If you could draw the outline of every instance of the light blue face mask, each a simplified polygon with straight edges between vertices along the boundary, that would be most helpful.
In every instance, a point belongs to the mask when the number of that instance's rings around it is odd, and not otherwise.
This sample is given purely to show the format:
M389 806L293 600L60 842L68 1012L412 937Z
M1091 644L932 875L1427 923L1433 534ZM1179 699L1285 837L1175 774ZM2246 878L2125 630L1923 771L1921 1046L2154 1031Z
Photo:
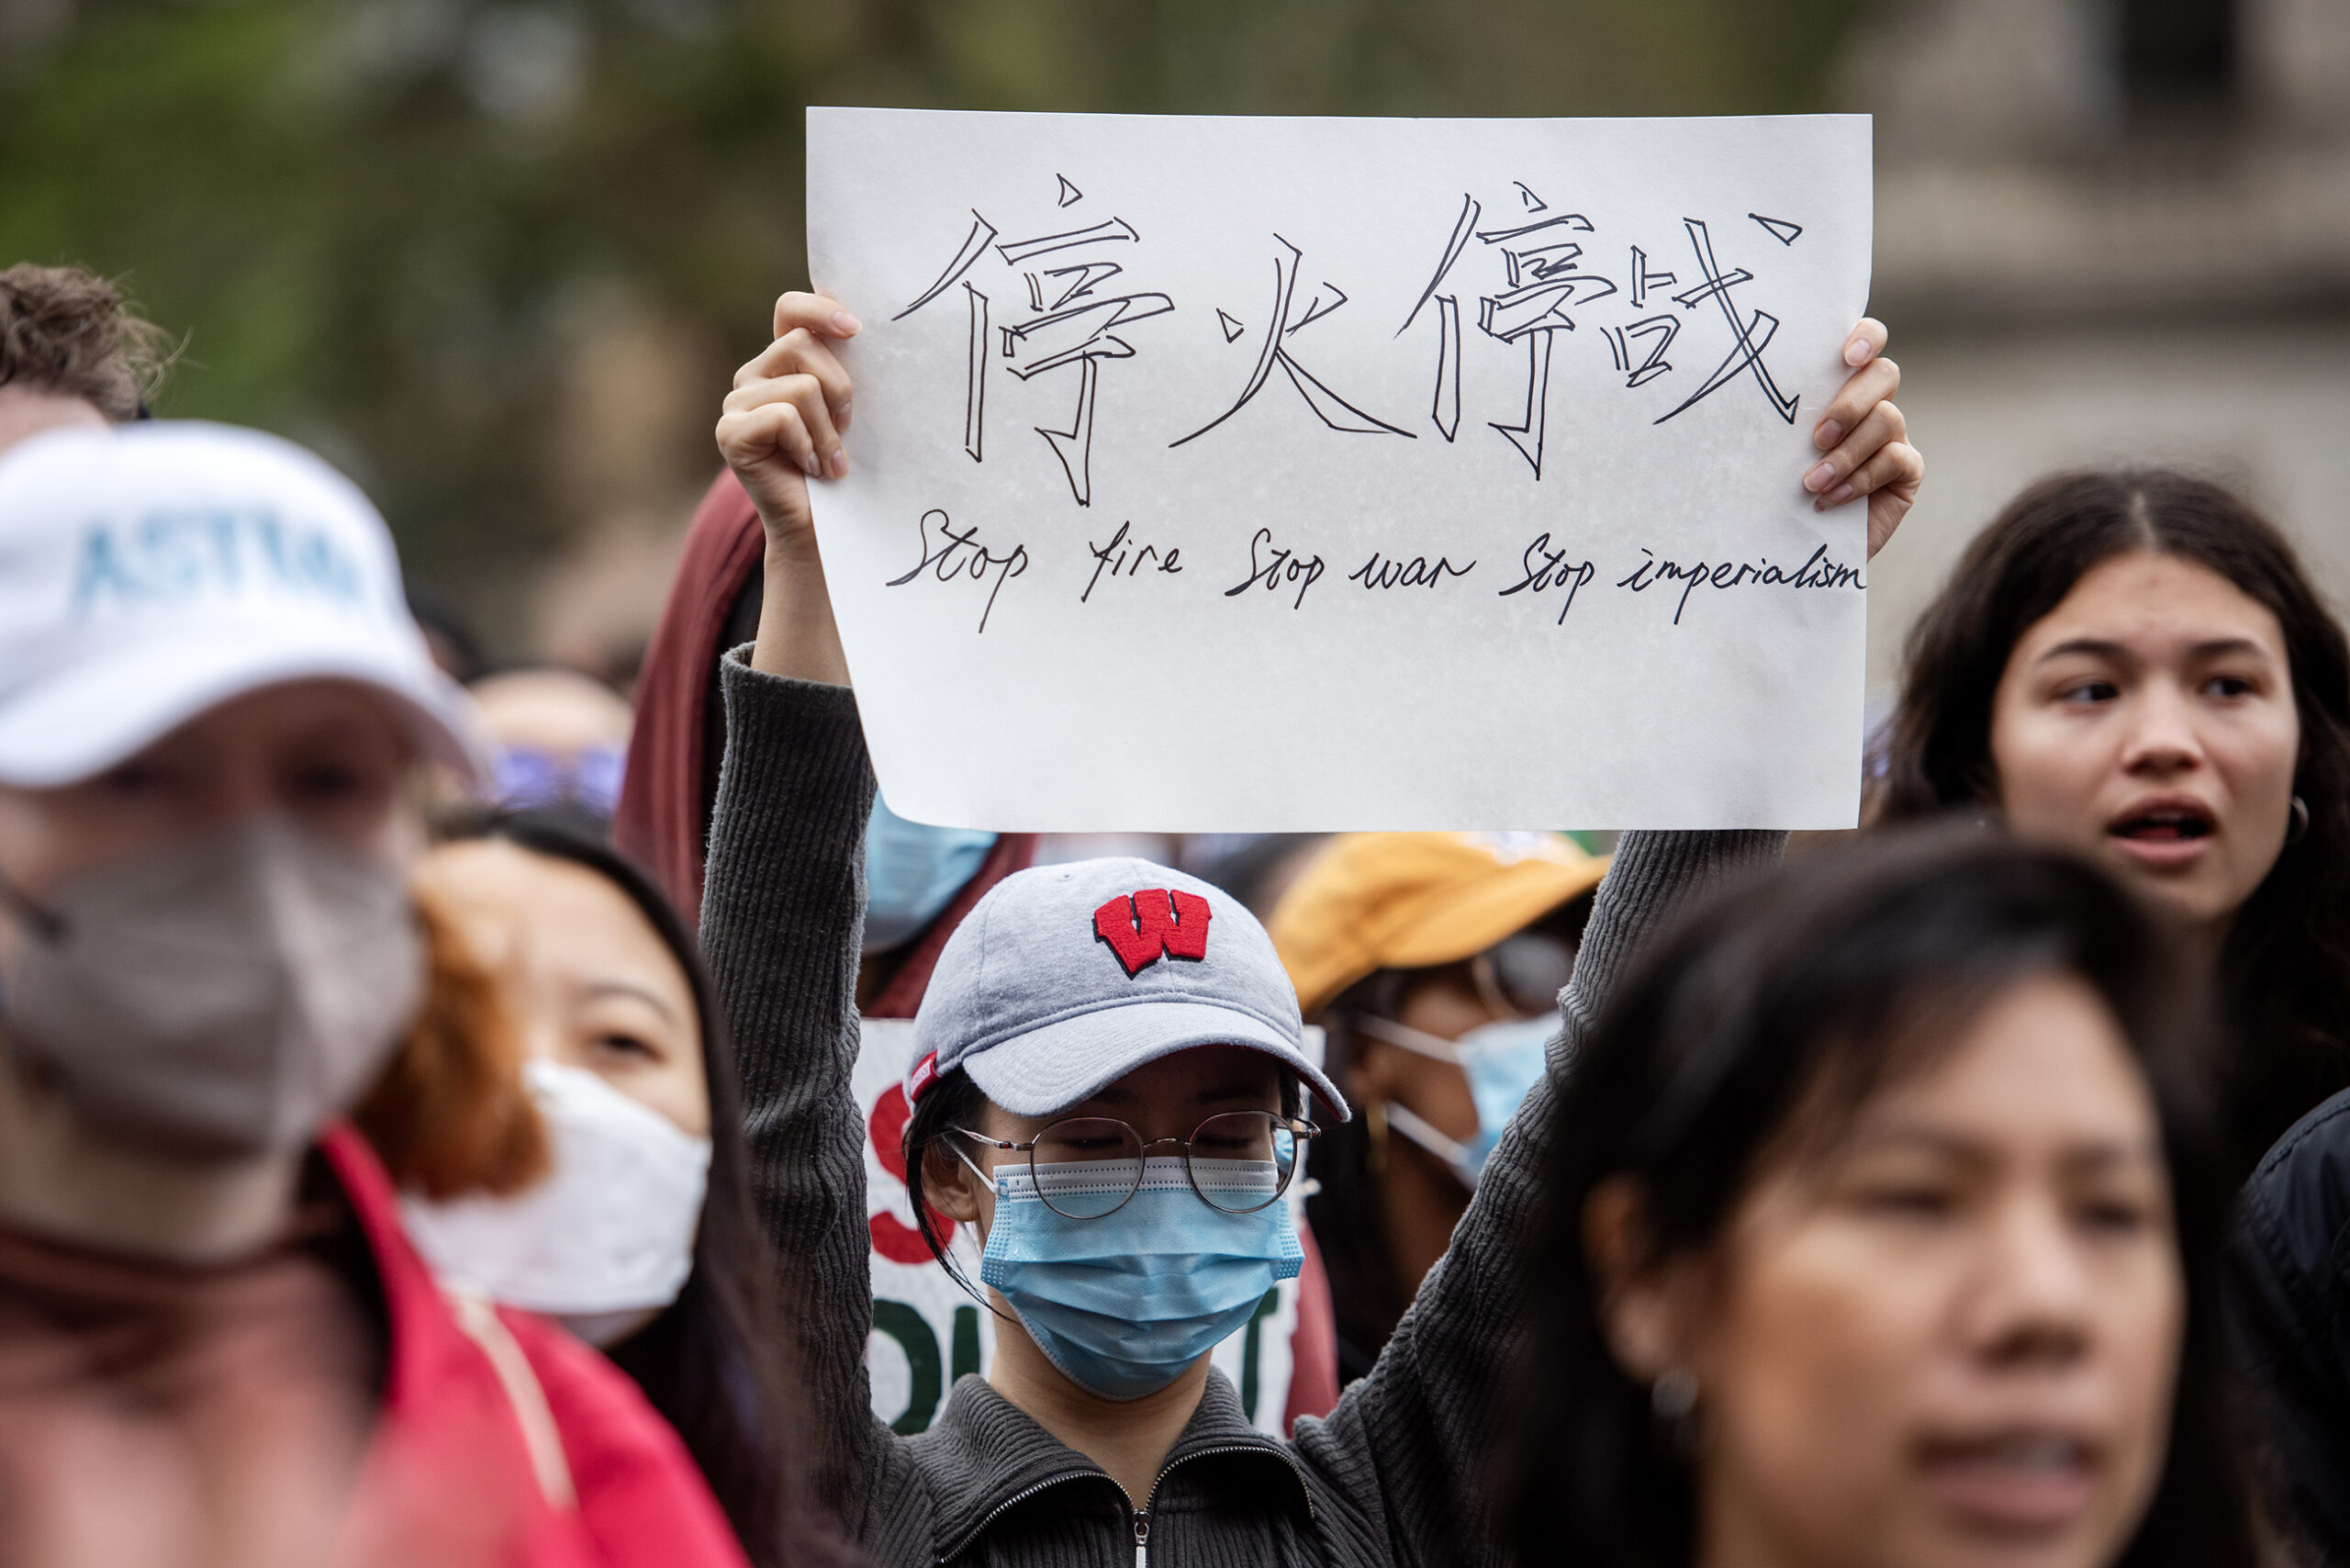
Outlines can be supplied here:
M1406 1107L1390 1102L1382 1106L1390 1127L1444 1161L1473 1191L1484 1165L1516 1112L1546 1070L1548 1041L1561 1027L1556 1014L1497 1021L1475 1028L1451 1041L1388 1019L1370 1015L1355 1020L1355 1026L1371 1036L1430 1058L1455 1063L1464 1070L1479 1118L1478 1132L1467 1142L1449 1138Z
M865 953L886 952L912 939L936 918L977 872L998 838L995 834L921 824L898 817L877 795L865 841L868 897L862 940Z
M1285 1197L1245 1215L1214 1209L1192 1190L1181 1158L1147 1159L1142 1184L1121 1208L1099 1218L1071 1219L1044 1203L1025 1165L996 1170L997 1202L980 1267L981 1281L1001 1292L1041 1351L1079 1386L1110 1400L1132 1400L1166 1387L1203 1354L1245 1326L1274 1282L1297 1276L1304 1256ZM1271 1162L1199 1160L1200 1179L1234 1191L1274 1193L1279 1181ZM1106 1162L1085 1161L1045 1168L1046 1182L1082 1189Z

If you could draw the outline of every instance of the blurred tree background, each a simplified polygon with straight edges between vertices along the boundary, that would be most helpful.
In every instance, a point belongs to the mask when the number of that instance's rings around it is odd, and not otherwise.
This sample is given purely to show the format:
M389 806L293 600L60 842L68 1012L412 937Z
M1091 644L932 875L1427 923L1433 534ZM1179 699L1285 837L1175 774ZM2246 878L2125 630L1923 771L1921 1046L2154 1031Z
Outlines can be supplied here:
M1863 0L0 0L0 258L84 264L115 277L185 345L159 411L260 424L316 446L359 479L387 512L413 574L454 594L497 653L605 657L564 615L598 598L657 601L661 564L715 463L708 433L733 365L757 349L774 294L804 284L802 110L809 103L1100 111L1516 116L1770 112L1823 108L1838 49ZM602 569L562 574L603 542Z

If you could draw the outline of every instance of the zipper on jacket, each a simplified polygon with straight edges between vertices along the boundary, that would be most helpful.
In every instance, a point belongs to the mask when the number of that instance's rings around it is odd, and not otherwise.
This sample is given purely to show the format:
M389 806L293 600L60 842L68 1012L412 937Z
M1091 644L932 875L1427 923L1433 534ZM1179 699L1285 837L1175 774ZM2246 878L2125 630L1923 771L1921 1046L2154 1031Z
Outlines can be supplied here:
M1132 1518L1136 1550L1133 1568L1147 1568L1147 1548L1157 1492L1178 1464L1200 1458L1239 1453L1270 1453L1283 1461L1298 1477L1310 1521L1315 1518L1310 1488L1306 1486L1303 1471L1288 1455L1277 1449L1253 1445L1230 1445L1196 1450L1165 1466L1155 1478L1144 1506L1134 1510Z
M1303 1471L1296 1462L1277 1447L1254 1444L1235 1444L1197 1450L1164 1467L1155 1479L1144 1507L1132 1510L1136 1546L1135 1568L1147 1568L1147 1544L1151 1517L1158 1488L1178 1464L1198 1458L1240 1453L1265 1453L1282 1460L1298 1478L1310 1522L1318 1517ZM1100 1470L1068 1472L1028 1486L995 1506L936 1559L942 1565L967 1549L998 1517L1037 1494L1066 1482L1093 1476L1108 1479Z

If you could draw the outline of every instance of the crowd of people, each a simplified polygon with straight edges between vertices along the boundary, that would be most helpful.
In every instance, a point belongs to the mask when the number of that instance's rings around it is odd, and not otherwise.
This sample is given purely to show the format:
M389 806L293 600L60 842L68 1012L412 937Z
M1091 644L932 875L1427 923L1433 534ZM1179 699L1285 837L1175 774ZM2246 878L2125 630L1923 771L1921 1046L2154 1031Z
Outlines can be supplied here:
M1630 832L1601 850L1560 833L1357 834L1246 846L1187 868L905 821L877 798L808 499L849 469L853 303L789 293L715 412L722 469L702 505L632 698L565 670L488 671L448 607L405 587L385 523L350 480L278 436L149 415L167 339L90 274L22 265L0 274L0 1564L940 1564L1582 1563L1599 1568L2327 1563L2350 1549L2350 644L2282 535L2239 495L2174 468L2024 475L1917 624L1859 831L1798 852L1772 832ZM851 1089L871 1020L908 1020L889 1148L928 1252L992 1319L992 1354L916 1433L876 1412L867 1143L884 1125ZM1922 483L1879 324L1858 323L1797 490L1867 511L1874 554ZM1286 1410L1260 1418L1211 1358L1286 1285L1297 1301Z

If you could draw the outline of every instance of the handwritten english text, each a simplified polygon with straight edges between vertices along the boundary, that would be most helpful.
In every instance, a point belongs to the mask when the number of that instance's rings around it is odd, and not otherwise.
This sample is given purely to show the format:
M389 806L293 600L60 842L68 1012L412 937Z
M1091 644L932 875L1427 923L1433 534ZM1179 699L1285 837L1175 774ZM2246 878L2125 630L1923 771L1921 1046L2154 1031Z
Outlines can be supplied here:
M1473 560L1464 566L1456 566L1441 555L1432 564L1422 554L1406 563L1374 551L1363 566L1348 575L1348 580L1359 582L1367 589L1386 589L1401 587L1438 586L1446 576L1465 577L1477 565Z
M1291 547L1273 548L1268 555L1260 554L1260 546L1270 544L1273 535L1270 528L1259 528L1252 536L1250 551L1251 573L1246 580L1225 591L1224 597L1234 598L1252 588L1260 586L1272 592L1290 583L1299 584L1292 609L1301 609L1304 596L1326 571L1326 564L1319 554L1301 560Z
M972 524L957 532L944 509L933 509L923 513L917 525L923 557L914 568L884 585L890 588L905 587L928 571L943 583L967 577L979 582L994 576L977 629L983 634L998 595L1007 580L1024 575L1030 563L1024 544L1017 543L1001 555L977 541L979 525ZM935 519L939 543L933 546L932 525Z
M1691 592L1702 582L1720 590L1748 585L1792 587L1798 588L1853 588L1864 591L1866 585L1861 570L1827 558L1827 545L1817 546L1803 566L1791 573L1762 558L1751 563L1728 562L1709 564L1701 560L1687 566L1658 558L1645 546L1640 553L1649 559L1616 585L1639 593L1660 582L1679 581L1683 586L1673 623L1678 625Z
M1509 597L1527 590L1538 595L1554 587L1565 587L1567 593L1555 624L1562 626L1578 593L1593 580L1597 569L1594 561L1567 562L1567 547L1552 547L1552 535L1546 531L1536 537L1522 554L1522 580L1500 591L1497 597Z
M1090 601L1091 593L1105 572L1113 578L1121 575L1135 577L1147 569L1168 575L1181 574L1180 547L1169 548L1163 552L1149 543L1132 548L1127 543L1132 525L1124 521L1107 545L1096 546L1089 540L1086 546L1096 563L1085 590L1080 596L1080 603Z

